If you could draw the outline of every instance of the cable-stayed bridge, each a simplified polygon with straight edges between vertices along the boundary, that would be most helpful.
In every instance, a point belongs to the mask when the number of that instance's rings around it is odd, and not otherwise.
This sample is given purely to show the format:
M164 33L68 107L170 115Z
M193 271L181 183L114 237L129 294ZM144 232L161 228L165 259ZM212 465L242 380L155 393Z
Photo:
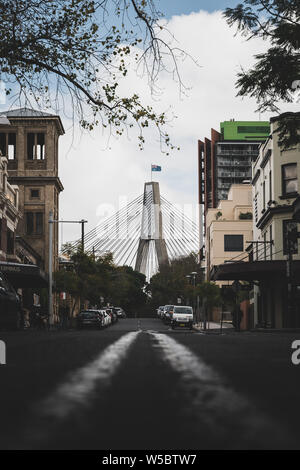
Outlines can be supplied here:
M148 280L164 263L168 263L170 259L188 255L192 252L199 253L199 231L196 223L179 208L160 195L159 182L147 182L144 187L144 193L119 210L115 214L103 221L85 235L84 244L85 251L101 255L109 252L113 253L114 262L118 265L128 265L145 274ZM81 246L81 240L70 244L75 248Z

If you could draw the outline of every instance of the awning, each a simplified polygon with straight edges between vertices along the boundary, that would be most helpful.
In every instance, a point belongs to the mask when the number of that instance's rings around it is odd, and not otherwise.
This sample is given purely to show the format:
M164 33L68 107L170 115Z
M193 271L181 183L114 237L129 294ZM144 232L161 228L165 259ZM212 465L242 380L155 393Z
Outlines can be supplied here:
M216 281L221 280L234 280L257 281L269 280L281 278L286 279L286 268L287 262L284 260L269 260L267 261L240 262L226 263L216 266L214 266L211 272L211 279ZM293 260L292 265L293 275L296 280L300 280L300 260Z
M37 287L42 288L48 286L48 278L47 274L43 271L36 265L5 262L0 261L0 271L4 272L6 276L11 283L15 288L35 288Z

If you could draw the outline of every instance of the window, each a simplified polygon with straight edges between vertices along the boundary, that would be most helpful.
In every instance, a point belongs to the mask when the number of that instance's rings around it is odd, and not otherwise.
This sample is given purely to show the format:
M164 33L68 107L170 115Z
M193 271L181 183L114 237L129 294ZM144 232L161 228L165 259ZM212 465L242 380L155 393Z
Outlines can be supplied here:
M224 235L224 251L228 252L239 251L243 251L244 247L242 246L244 245L243 240L243 235Z
M45 158L45 134L43 133L28 133L27 136L27 159L32 160L36 159L40 160L44 160Z
M273 247L272 240L273 242L272 237L272 223L269 228L270 238L270 260L274 259L273 258Z
M293 164L282 165L282 195L285 196L291 194L297 193L298 189L297 170L297 164L295 163L291 163Z
M265 196L265 180L263 183L263 210L265 210L266 199Z
M39 198L40 196L40 190L38 189L31 189L30 192L30 197L33 198Z
M8 133L0 133L0 148L2 155L7 157L10 160L14 160L16 157L16 133L10 132Z
M26 234L29 235L42 235L43 233L43 213L39 212L27 212L26 215Z
M286 255L288 254L288 240L287 235L288 231L292 230L297 232L297 222L295 222L289 219L290 220L284 220L282 221L283 225L283 254ZM295 243L291 243L291 250L292 254L298 254L298 241L297 239Z
M270 169L269 174L269 199L271 202L272 198L272 172Z
M270 127L268 126L238 126L237 128L237 132L240 133L246 133L265 134L269 134L270 130Z

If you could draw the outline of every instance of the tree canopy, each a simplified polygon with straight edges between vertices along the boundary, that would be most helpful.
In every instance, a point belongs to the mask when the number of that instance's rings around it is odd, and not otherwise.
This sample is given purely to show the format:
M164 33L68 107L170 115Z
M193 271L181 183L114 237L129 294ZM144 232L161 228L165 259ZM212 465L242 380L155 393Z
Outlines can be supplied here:
M197 262L197 256L193 254L186 257L182 257L171 260L169 264L166 264L161 267L158 273L153 276L150 281L149 288L152 298L152 304L156 307L160 305L173 304L177 304L177 299L181 298L183 303L191 301L195 294L193 286L192 277L188 277L193 272L197 273L196 280L198 283L203 276L199 270L199 265Z
M72 295L75 301L74 306L79 299L82 303L87 300L92 305L96 305L100 307L102 303L116 306L120 306L129 312L133 312L145 306L147 300L147 296L145 292L147 286L145 276L128 266L121 267L114 265L112 254L108 253L99 257L77 250L70 251L69 246L69 262L68 269L63 269L55 273L56 288L58 292L67 292Z
M136 63L136 67L146 74L149 86L153 89L160 73L165 69L179 78L176 55L179 49L172 49L164 38L165 28L160 20L162 15L155 6L155 0L0 0L0 61L1 79L6 83L6 93L23 103L34 101L40 105L60 109L68 103L84 128L91 129L101 123L103 127L108 127L117 135L123 134L124 130L137 124L140 130L139 144L142 149L144 139L142 129L152 124L158 129L161 142L173 148L168 135L163 129L166 122L166 113L157 113L135 93L127 97L118 92L119 80L128 74L128 56Z
M295 94L300 83L300 0L245 0L234 8L227 8L224 14L230 26L236 26L238 31L248 38L261 37L269 43L267 51L255 56L256 62L254 66L248 70L242 70L238 75L237 85L239 96L250 96L256 98L260 111L272 111L278 113L279 109L278 105L279 101L292 102L296 99ZM286 148L300 143L300 115L295 115L294 117L288 116L282 120L279 132L280 145Z

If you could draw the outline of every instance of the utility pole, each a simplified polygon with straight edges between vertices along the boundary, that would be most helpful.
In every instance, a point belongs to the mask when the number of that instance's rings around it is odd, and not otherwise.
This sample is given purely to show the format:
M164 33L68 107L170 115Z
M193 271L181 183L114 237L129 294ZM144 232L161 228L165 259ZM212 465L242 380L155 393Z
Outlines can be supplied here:
M49 211L49 252L48 261L49 265L48 267L49 279L48 298L49 302L48 306L49 318L49 324L50 328L52 327L54 323L53 310L53 290L52 292L53 284L53 279L52 281L53 275L53 211Z
M81 224L81 244L82 252L84 252L84 224L87 223L87 220L82 219L80 222Z
M293 288L292 267L293 258L292 253L292 241L290 236L291 232L288 232L287 241L288 247L288 251L286 267L287 282L288 294L288 322L290 323L291 320L293 316Z
M79 221L57 220L53 220L53 211L49 211L49 217L48 221L49 225L49 252L48 259L49 257L48 276L49 281L48 288L48 295L49 301L48 306L49 324L51 328L54 324L53 305L53 291L52 293L53 285L53 223L81 223L81 243L82 253L84 250L84 225L88 221L83 219Z

